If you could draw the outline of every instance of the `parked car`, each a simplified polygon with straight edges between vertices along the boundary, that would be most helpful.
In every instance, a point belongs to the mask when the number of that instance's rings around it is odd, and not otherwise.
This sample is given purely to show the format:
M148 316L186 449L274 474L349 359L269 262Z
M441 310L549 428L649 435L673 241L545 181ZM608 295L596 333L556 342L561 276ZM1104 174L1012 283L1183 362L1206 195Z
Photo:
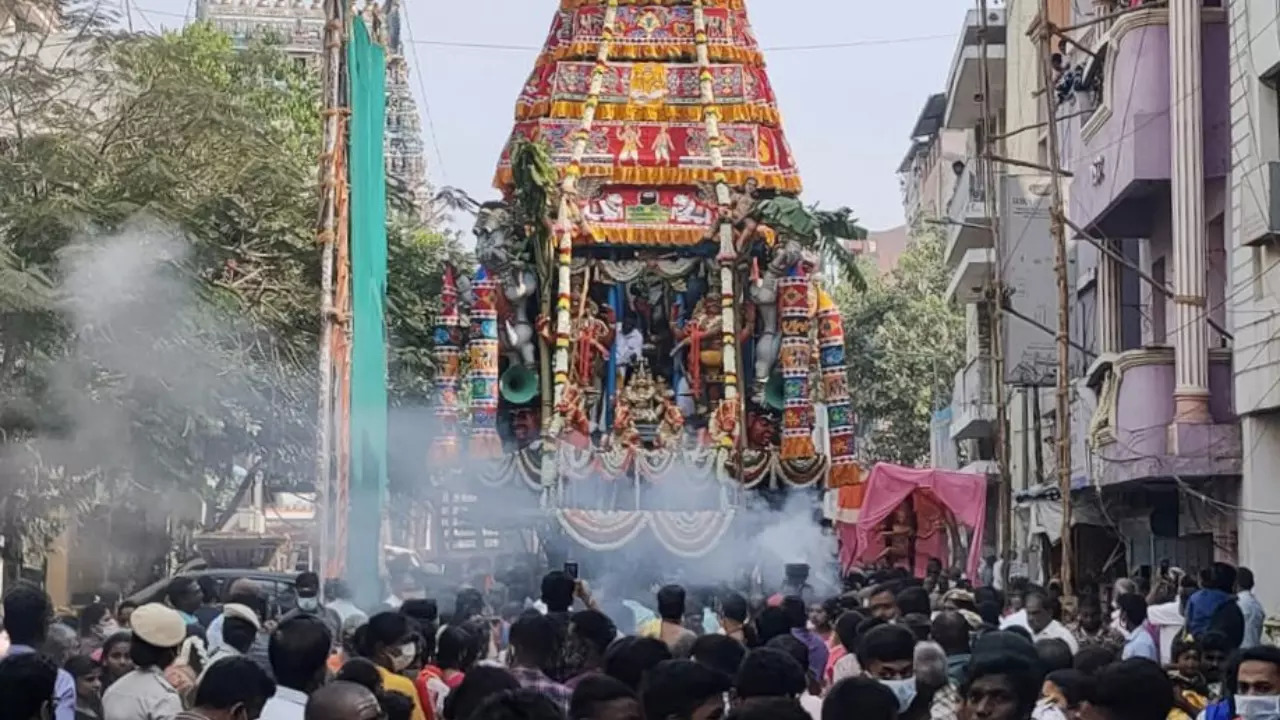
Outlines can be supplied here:
M269 617L276 617L296 607L295 583L298 573L294 572L285 573L254 569L243 569L192 567L183 570L170 577L147 586L127 597L127 600L142 604L153 602L164 602L168 586L174 577L192 577L203 584L212 580L215 596L219 602L228 602L231 586L237 579L246 578L253 580L266 596Z

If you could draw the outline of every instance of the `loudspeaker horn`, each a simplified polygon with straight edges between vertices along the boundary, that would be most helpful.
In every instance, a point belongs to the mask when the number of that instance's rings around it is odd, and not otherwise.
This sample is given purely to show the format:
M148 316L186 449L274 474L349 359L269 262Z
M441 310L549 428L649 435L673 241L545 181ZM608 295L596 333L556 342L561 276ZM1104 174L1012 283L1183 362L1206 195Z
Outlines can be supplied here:
M780 371L774 371L770 376L766 384L764 391L764 404L768 407L779 411L783 409L785 405L785 385L783 377Z
M539 375L530 368L514 363L500 378L500 392L503 398L512 404L521 405L528 403L539 394Z

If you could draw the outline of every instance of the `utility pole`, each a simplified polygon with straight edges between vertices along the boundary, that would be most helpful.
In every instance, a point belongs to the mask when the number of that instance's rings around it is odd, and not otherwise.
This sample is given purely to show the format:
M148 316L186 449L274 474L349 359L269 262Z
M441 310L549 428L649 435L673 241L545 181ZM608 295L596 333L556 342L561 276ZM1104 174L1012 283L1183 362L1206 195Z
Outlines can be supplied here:
M1008 587L1009 560L1008 554L1012 548L1012 485L1010 481L1007 430L1007 402L1004 379L1005 364L1003 335L1004 320L1003 248L1001 238L1001 224L997 182L992 156L996 154L991 144L997 141L998 134L991 107L991 82L988 53L988 0L976 0L979 15L980 83L982 96L981 105L981 122L983 137L979 167L984 185L985 205L993 247L994 269L988 301L989 313L989 330L992 358L991 378L996 410L996 425L994 443L998 477L999 553L1003 587Z
M1040 19L1038 36L1042 82L1041 93L1048 123L1047 144L1050 179L1050 226L1054 247L1055 261L1054 265L1058 294L1058 322L1055 418L1057 470L1062 512L1061 547L1061 578L1063 594L1069 598L1074 596L1072 539L1071 534L1071 462L1069 392L1069 349L1070 315L1065 221L1060 184L1061 173L1056 116L1056 97L1051 59L1053 38L1056 30L1051 20L1048 0L1040 0Z
M333 367L333 342L335 333L341 331L334 302L335 249L338 215L338 167L339 143L345 142L341 132L342 114L341 74L344 42L344 0L325 0L325 14L322 105L323 148L320 160L320 179L321 209L316 241L321 255L321 334L318 351L318 400L316 438L316 478L317 497L315 517L319 527L320 545L318 554L318 572L327 573L330 552L330 524L333 519L331 500L333 433L335 429Z

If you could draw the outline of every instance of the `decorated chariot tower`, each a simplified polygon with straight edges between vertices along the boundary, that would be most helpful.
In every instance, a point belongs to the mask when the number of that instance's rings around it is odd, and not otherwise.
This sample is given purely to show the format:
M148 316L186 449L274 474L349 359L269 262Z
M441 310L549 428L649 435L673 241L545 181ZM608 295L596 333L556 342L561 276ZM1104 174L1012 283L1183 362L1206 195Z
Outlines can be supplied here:
M759 488L855 484L861 477L855 461L840 315L820 283L824 241L862 233L845 212L820 213L796 199L802 185L744 0L560 0L546 42L515 106L515 129L498 163L495 183L505 200L478 208L476 278L449 281L441 347L438 411L444 428L432 451L442 460L491 456L496 462L481 482L522 484L541 494L568 535L596 550L621 547L647 530L673 552L690 557L709 551L729 528L746 492Z

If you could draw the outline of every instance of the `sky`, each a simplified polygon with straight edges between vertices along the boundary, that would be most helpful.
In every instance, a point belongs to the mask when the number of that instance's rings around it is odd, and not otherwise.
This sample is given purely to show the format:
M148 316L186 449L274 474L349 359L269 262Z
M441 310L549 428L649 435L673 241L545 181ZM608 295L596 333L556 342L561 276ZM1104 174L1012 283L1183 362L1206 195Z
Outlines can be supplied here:
M833 208L848 205L869 229L882 230L904 223L896 169L909 147L908 135L928 95L943 90L966 10L975 5L969 0L754 0L748 4L753 29L764 51L789 143L798 161L805 187L804 200ZM414 42L404 50L413 72L410 81L423 114L424 140L432 185L458 187L483 200L497 196L490 182L501 147L510 134L515 97L525 82L550 24L557 0L467 0L463 2L427 2L404 0L408 38ZM194 14L194 0L120 0L135 3L135 29L175 27Z

